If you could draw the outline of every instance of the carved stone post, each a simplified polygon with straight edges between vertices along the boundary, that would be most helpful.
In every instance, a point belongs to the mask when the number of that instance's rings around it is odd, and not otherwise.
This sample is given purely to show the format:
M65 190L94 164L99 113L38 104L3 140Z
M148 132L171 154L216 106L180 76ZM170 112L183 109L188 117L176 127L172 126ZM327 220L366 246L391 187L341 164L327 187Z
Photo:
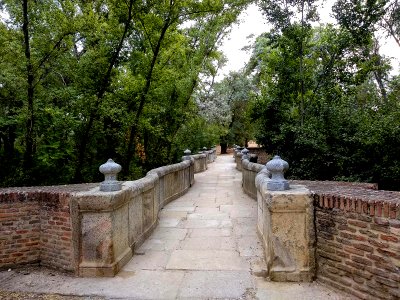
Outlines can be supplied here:
M183 156L182 160L189 160L191 159L190 154L191 156L191 151L188 149L187 148L184 152L184 158Z
M313 199L311 193L306 187L299 185L289 185L282 173L288 169L288 163L276 157L267 164L267 169L259 173L256 178L258 209L258 230L263 240L266 261L268 268L268 275L272 281L312 281L315 276L315 237L313 215Z
M288 181L284 178L284 172L288 171L289 165L286 161L285 161L280 158L280 156L276 155L266 165L267 170L271 173L271 178L272 179L267 182L267 189L273 191L280 191L287 190L289 189L289 185Z
M100 185L100 191L109 192L117 191L121 190L121 183L117 181L117 175L121 170L121 166L113 161L112 159L108 159L108 161L104 164L99 167L99 171L104 174L105 178L105 179Z

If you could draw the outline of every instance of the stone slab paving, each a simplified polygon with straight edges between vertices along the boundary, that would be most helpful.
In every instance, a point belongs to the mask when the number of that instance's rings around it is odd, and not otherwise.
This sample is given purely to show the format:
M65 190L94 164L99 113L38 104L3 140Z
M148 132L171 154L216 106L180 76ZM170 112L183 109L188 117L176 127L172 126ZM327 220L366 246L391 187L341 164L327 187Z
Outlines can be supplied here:
M215 163L209 165L208 171L195 175L195 184L185 195L169 204L161 210L159 224L153 233L136 252L133 258L115 278L79 278L45 269L27 268L0 272L0 300L4 292L15 291L26 293L49 294L68 297L79 296L87 300L99 297L106 299L281 299L352 299L317 283L298 284L268 282L262 276L266 273L262 246L256 232L257 203L241 191L241 173L236 171L232 156L219 156Z

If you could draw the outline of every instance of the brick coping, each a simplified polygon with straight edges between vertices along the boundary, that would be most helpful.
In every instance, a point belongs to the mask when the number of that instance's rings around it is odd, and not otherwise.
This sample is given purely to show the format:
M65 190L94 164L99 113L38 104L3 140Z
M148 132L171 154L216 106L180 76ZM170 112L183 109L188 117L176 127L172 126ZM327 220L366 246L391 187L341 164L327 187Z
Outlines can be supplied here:
M382 217L395 220L400 220L400 192L381 190L377 190L377 185L368 183L356 183L324 181L291 181L291 182L304 185L311 190L314 196L315 204L317 207L324 208L336 209L348 212L353 212L373 217Z

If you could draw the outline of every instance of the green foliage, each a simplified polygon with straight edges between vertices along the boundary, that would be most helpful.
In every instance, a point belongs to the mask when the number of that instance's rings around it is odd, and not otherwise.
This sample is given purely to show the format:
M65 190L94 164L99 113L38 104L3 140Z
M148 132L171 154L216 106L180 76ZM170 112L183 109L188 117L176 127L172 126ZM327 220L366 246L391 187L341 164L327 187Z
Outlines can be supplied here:
M251 78L247 76L244 72L232 72L220 82L215 83L211 86L197 92L197 98L198 104L205 119L211 123L220 126L222 130L220 134L220 144L232 144L244 145L254 137L254 130L250 116L250 111L252 100L255 95L255 87Z
M123 164L124 178L137 178L150 169L179 160L185 147L195 150L199 147L210 146L217 141L212 132L219 129L199 118L196 104L192 96L202 79L213 72L212 67L220 57L217 46L248 1L241 0L193 1L115 1L111 0L91 1L63 1L3 0L0 9L10 15L0 23L0 133L0 186L86 182L102 180L97 167L110 157Z
M336 28L330 25L314 29L310 27L305 30L300 25L292 24L280 32L273 31L260 36L255 45L249 69L254 71L260 92L253 106L252 117L257 121L256 140L264 145L269 153L278 153L290 162L289 177L303 179L360 181L377 182L382 189L399 189L400 161L398 155L400 148L399 131L400 127L398 78L393 78L389 85L379 83L386 82L388 67L383 58L374 50L371 35L358 40L354 38L355 33L345 28ZM298 71L300 62L298 41L302 30L304 38L303 51L303 78L299 77ZM303 96L304 103L299 96L301 92L301 81L304 81ZM304 111L303 120L300 113L303 106Z

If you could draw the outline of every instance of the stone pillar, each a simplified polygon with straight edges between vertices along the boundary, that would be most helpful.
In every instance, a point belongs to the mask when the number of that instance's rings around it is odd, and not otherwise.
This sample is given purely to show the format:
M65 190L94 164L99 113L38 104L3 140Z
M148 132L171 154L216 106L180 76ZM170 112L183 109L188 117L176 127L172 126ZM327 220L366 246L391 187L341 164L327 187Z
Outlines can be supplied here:
M282 176L279 180L270 178L271 174L267 163L267 169L263 169L256 177L258 209L258 231L263 240L265 256L268 269L268 277L273 281L311 282L315 276L315 233L314 229L313 200L312 194L305 186L297 185L292 185L288 186L286 180ZM285 163L278 168L287 169ZM271 187L279 189L271 191ZM271 176L276 177L276 173Z

